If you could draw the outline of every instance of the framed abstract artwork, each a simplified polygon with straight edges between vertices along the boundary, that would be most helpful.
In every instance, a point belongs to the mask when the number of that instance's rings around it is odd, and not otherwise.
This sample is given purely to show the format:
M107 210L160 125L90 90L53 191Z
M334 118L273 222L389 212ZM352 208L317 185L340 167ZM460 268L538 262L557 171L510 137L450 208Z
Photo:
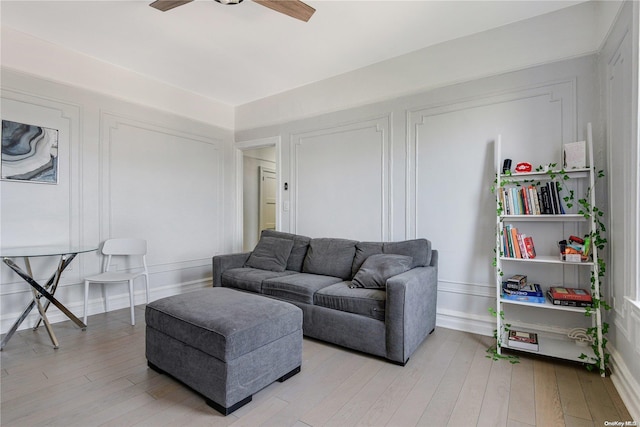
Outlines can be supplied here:
M57 184L58 180L58 130L10 121L2 120L2 135L1 164L0 169L1 179L6 180L37 183Z

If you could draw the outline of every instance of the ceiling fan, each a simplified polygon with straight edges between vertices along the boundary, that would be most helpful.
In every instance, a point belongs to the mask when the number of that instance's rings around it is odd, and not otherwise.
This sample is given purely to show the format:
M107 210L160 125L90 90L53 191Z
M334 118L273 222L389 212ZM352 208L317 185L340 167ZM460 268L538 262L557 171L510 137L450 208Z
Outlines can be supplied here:
M276 11L297 19L307 22L311 17L315 11L315 9L299 0L252 0L255 2ZM150 6L164 12L179 6L189 3L194 0L156 0L151 3ZM225 4L237 4L242 2L244 0L215 0L220 3Z

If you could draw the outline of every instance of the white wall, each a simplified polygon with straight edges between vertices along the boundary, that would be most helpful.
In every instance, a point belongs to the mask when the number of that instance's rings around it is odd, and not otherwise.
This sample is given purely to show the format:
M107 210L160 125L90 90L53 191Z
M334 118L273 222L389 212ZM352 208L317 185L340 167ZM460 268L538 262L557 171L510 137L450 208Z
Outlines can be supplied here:
M638 227L639 203L638 171L640 167L638 156L639 143L638 128L638 19L640 12L638 1L626 4L604 47L599 59L602 92L607 126L602 135L607 141L607 186L609 197L605 202L608 207L605 218L608 225L608 273L604 285L604 294L613 307L606 319L612 326L609 336L613 359L613 380L635 418L640 420L640 310L640 266L638 242L640 238Z
M151 295L153 299L205 286L211 282L211 256L231 251L235 217L225 212L225 206L234 206L235 171L226 165L233 164L232 132L218 127L81 89L41 79L8 69L2 69L2 119L59 129L59 183L53 185L0 181L0 232L2 247L67 243L96 245L108 238L129 236L145 238L148 242L148 260L151 276ZM78 256L63 275L57 295L76 315L81 316L83 295L82 278L100 271L100 258L96 252ZM5 333L31 298L29 287L2 263L0 272L1 330ZM129 306L125 285L111 287L108 293L112 309ZM36 259L33 265L36 278L41 281L51 274L55 260ZM101 291L95 286L90 296L90 314L104 311ZM52 321L65 320L64 316L53 308L49 311ZM138 304L144 302L144 293L139 287L136 298ZM28 327L33 320L28 319L22 327Z

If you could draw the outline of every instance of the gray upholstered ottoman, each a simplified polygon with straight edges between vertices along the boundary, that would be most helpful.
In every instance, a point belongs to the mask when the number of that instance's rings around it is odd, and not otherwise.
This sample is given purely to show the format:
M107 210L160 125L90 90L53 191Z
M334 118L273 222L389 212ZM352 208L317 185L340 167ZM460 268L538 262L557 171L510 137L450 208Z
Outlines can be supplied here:
M148 304L145 311L146 325L146 356L149 367L172 376L203 395L209 405L226 415L251 401L253 394L277 380L282 382L300 371L302 356L302 310L292 304L221 287L214 287L161 299Z

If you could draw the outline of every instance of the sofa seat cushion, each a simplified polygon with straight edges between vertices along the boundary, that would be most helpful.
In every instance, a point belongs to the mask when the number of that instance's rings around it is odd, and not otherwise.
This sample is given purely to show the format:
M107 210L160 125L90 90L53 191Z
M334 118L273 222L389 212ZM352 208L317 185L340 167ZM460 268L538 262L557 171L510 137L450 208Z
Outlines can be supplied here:
M262 283L262 294L272 296L287 301L292 301L310 304L313 304L313 300L314 295L318 290L342 281L342 279L335 277L304 273L297 273L291 275L267 279Z
M337 277L347 280L351 279L351 269L356 250L356 246L357 242L352 240L332 238L318 238L311 239L303 265L303 273L309 273Z
M295 272L286 271L282 272L277 272L246 267L245 267L226 270L222 275L222 286L244 290L258 293L262 293L262 284L264 280L296 274Z
M343 281L317 291L314 297L314 305L365 316L378 320L385 321L385 316L386 291L382 289L350 288L351 282L347 281Z

